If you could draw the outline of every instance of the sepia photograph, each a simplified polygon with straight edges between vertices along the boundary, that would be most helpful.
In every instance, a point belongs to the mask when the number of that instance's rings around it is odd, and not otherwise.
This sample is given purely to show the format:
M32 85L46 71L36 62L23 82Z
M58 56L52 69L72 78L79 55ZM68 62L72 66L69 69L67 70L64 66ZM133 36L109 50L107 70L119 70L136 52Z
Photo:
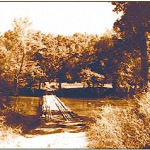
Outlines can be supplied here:
M1 1L0 4L0 149L7 148L34 148L85 149L150 149L150 85L149 81L150 55L150 1L108 1L81 1L83 2L75 1L21 1Z

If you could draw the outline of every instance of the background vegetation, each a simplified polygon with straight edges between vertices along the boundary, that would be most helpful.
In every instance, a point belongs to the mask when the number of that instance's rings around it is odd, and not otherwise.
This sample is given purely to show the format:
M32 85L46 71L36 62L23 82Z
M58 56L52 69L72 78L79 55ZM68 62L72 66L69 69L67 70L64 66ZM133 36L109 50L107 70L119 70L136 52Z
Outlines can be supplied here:
M61 82L86 82L88 87L102 82L105 83L112 83L115 92L117 93L121 89L127 94L132 95L141 90L147 90L149 61L148 60L148 47L147 43L149 35L149 15L148 2L112 2L115 7L114 11L123 13L122 17L114 23L114 31L108 31L102 36L77 33L71 36L65 36L61 35L55 36L51 34L45 34L40 31L32 30L30 21L26 18L14 19L13 25L13 29L6 32L0 36L0 59L1 57L0 75L1 91L5 88L14 94L18 92L18 88L21 87L40 88L40 83L46 81L55 81L59 83L61 88ZM84 77L82 76L84 71ZM101 75L102 79L99 79ZM144 13L137 13L142 12Z
M1 109L7 107L9 100L8 95L18 95L18 88L23 87L27 87L31 89L38 88L40 89L40 85L46 81L59 83L59 87L61 90L61 83L64 82L72 83L77 82L83 82L88 87L102 86L105 83L111 83L113 87L113 92L118 96L132 97L142 91L148 92L149 70L149 49L150 15L150 2L111 2L115 6L114 11L117 12L122 12L122 16L114 24L114 31L108 31L102 36L77 33L71 36L66 36L62 35L54 36L51 34L45 34L40 31L36 31L31 28L31 24L28 18L24 18L14 19L13 24L13 29L6 32L0 35L0 57L1 61L0 70L0 97ZM101 108L102 110L92 114L95 118L95 123L91 125L88 135L92 142L91 148L144 148L149 141L149 107L149 93L144 93L135 103L135 107L119 108L112 108L112 106L106 106Z

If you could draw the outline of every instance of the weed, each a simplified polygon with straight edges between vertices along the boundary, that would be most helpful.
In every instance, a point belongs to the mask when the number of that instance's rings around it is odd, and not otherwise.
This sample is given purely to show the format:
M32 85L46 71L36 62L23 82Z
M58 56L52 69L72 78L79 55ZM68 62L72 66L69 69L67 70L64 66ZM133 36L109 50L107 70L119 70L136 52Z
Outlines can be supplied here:
M148 145L150 144L150 133L149 129L150 125L149 123L150 119L150 93L146 93L146 94L140 96L138 99L136 97L135 103L135 107L130 107L130 104L128 107L124 108L120 107L116 107L109 105L103 106L101 107L101 111L94 111L91 115L95 120L95 122L90 124L90 126L87 132L87 134L89 141L89 148L100 148L98 149L109 148L118 149L122 148L135 149L144 148Z

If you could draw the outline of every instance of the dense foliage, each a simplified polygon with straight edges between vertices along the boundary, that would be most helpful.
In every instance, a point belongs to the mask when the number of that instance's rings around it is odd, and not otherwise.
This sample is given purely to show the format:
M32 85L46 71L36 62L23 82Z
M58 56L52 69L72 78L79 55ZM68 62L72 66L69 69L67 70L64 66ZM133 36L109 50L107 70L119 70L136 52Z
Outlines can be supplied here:
M147 89L148 77L148 67L147 43L146 43L149 31L149 8L148 10L149 3L145 2L111 2L115 6L114 11L118 12L122 12L122 16L114 24L114 31L108 31L102 36L77 33L69 36L59 35L55 36L51 34L45 34L39 31L32 30L30 21L26 18L14 19L12 30L9 30L2 35L0 35L0 56L1 60L0 71L0 78L1 90L7 91L17 94L19 87L40 88L41 83L47 81L52 82L50 81L58 82L61 89L61 82L68 82L72 83L77 82L83 82L86 87L91 86L101 86L105 83L112 83L114 89L114 93L119 94L121 89L126 95L130 96L142 89Z
M1 69L0 75L1 83L5 81L10 84L6 87L13 89L11 93L17 93L18 87L26 87L35 88L38 84L40 89L40 83L46 81L55 81L60 83L65 82L80 82L81 80L80 76L80 72L84 69L88 68L95 61L96 55L94 46L101 38L97 35L89 35L85 34L77 33L72 36L64 36L62 35L54 36L50 34L47 35L42 33L39 31L32 30L30 21L26 18L24 19L20 18L19 20L15 19L13 23L13 29L6 32L0 38L1 42L0 49L1 62L0 71Z
M130 85L129 81L129 86L133 86L133 83L136 90L137 86L141 88L142 89L147 90L148 82L148 67L149 69L148 60L148 53L147 42L148 34L150 31L150 14L149 16L150 11L149 6L150 8L150 3L148 2L112 2L113 5L115 5L114 11L117 12L122 12L122 14L121 18L117 20L114 24L114 30L116 31L117 35L117 40L115 47L116 48L120 51L121 51L123 57L122 62L127 63L125 54L129 56L127 56L129 61L128 64L130 65L124 69L121 66L121 70L125 70L126 71L128 67L128 71L130 75L132 71L132 77L129 79L133 78L135 79L139 78L135 84L134 80ZM135 64L131 63L131 60L135 60ZM137 67L137 60L139 61L138 64L139 64ZM121 43L122 44L117 44L117 43Z

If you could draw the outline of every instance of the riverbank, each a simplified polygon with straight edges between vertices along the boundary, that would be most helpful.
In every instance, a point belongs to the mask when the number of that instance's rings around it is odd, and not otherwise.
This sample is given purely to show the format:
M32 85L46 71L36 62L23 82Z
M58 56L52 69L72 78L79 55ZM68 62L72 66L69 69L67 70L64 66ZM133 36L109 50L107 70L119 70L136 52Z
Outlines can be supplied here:
M70 88L66 87L67 88L62 88L61 91L57 90L53 91L53 93L54 93L59 97L64 97L81 98L101 98L109 96L113 96L114 94L114 92L112 88L104 87L94 87L96 88L91 87L87 88L73 87ZM39 89L35 89L33 90L29 88L19 88L19 94L17 95L24 96L33 96L37 97L38 95L38 97L43 96L43 95L46 90Z
M84 122L80 121L64 121L57 112L54 116L55 119L50 121L39 120L25 121L25 119L29 119L28 117L21 116L17 114L9 113L9 118L4 119L10 121L12 117L15 124L20 125L17 120L24 124L23 132L19 134L18 129L22 126L13 126L12 122L6 125L10 125L1 130L3 134L7 132L7 136L2 135L4 141L0 141L6 149L5 145L14 148L18 147L29 148L60 148L60 146L63 148L88 148L109 149L111 148L116 149L121 148L136 149L150 148L150 133L149 129L150 115L150 93L145 93L134 98L136 99L128 100L104 100L97 99L89 101L85 99L79 103L81 101L78 99L62 99L66 106L72 110L79 115ZM26 101L28 100L31 104L35 104L38 99L31 98L27 97L19 97L21 98L18 102L22 99ZM81 141L79 145L73 144L76 143L72 141ZM33 110L33 115L36 109L31 109ZM72 138L73 140L68 141ZM34 144L36 141L37 145ZM14 143L16 145L11 145ZM23 121L21 118L23 117Z
M53 93L60 97L70 97L91 98L99 98L103 97L110 96L114 95L114 92L111 84L104 84L104 86L94 87L84 87L82 83L62 83L61 86L61 90L59 90L58 83L53 83L46 82L46 85L40 89L28 88L30 87L23 88L19 88L18 91L19 92L18 95L23 96L43 96L44 92L48 89L54 90L53 91Z
M33 137L26 137L19 134L10 132L10 130L6 130L8 131L2 129L4 133L5 132L9 131L9 136L8 134L2 135L1 130L0 128L0 136L1 134L0 143L0 148L87 148L87 140L84 132L74 133L65 132L61 133L56 133L45 135L31 136Z
M73 133L66 132L58 133L53 133L45 135L36 135L28 136L18 133L17 129L13 129L9 127L3 126L4 127L0 127L0 148L87 148L87 141L86 137L85 132ZM7 129L4 129L5 128Z
M14 127L14 128L9 125L6 124L6 115L7 115L9 110L1 110L0 108L0 148L5 148L9 147L7 148L13 147L13 145L17 139L23 136L21 136L22 132L21 128L18 126Z
M4 114L0 116L1 121L0 126L0 148L87 148L87 141L85 131L87 127L86 126L83 121L79 119L77 115L73 114L73 112L70 112L73 117L74 118L70 121L65 121L62 115L58 110L59 109L55 107L51 108L53 116L52 120L44 120L46 119L42 117L38 119L36 113L33 117L34 112L33 111L30 115L32 116L27 115L26 111L25 110L21 113L18 109L14 109L12 110L13 107L7 107L7 108L3 110L0 114ZM25 97L23 100L26 99ZM19 107L18 104L17 107ZM25 105L20 105L23 106Z
M115 107L111 105L107 105L103 106L98 110L94 111L90 114L90 117L93 118L93 122L89 123L89 128L86 134L89 142L88 148L99 149L142 149L144 148L149 149L150 147L150 132L149 128L150 116L150 93L146 93L148 94L144 94L134 101L135 101L135 106L133 107L129 101L129 103L127 107Z
M78 123L76 122L54 121L46 122L42 121L38 126L36 123L36 127L32 128L25 133L23 129L25 129L21 124L15 125L16 126L10 124L8 125L5 118L7 116L0 116L1 121L0 124L0 148L87 148L88 143L87 142L86 135L82 126ZM25 128L30 128L30 125Z

